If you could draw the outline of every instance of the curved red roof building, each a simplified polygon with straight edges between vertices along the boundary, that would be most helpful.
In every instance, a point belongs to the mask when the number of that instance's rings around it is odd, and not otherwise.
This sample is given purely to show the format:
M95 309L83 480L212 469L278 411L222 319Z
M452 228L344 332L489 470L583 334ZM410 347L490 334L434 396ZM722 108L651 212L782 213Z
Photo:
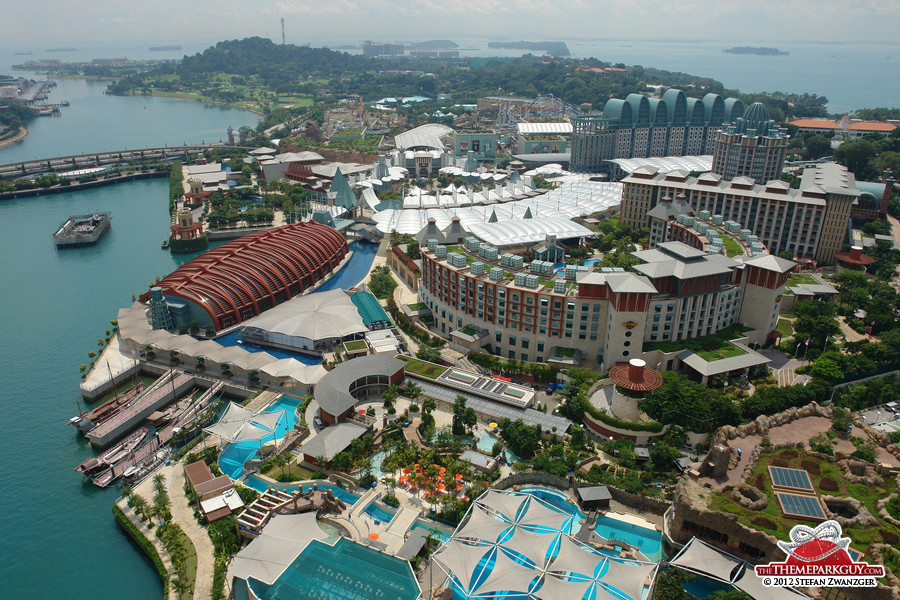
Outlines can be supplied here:
M203 326L210 324L217 330L229 327L255 316L310 289L340 265L350 249L342 234L330 227L313 222L286 225L246 235L209 251L185 264L159 282L176 323L198 322ZM142 302L149 301L149 292L140 297Z

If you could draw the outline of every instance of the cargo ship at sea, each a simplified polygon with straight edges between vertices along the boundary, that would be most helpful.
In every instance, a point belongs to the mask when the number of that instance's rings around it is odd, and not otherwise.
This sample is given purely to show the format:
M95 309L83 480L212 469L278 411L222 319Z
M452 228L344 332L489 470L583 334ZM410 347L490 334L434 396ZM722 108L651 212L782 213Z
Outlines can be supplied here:
M107 212L96 212L89 215L72 216L62 223L52 237L57 249L87 246L95 244L104 236L111 226L111 215Z

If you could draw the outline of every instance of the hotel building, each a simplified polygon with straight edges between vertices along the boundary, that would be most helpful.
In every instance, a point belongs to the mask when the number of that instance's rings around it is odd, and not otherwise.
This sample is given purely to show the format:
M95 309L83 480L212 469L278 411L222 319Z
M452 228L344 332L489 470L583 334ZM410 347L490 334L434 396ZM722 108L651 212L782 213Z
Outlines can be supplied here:
M681 90L669 89L659 98L651 98L638 94L630 94L624 99L611 99L606 104L602 115L572 116L572 137L570 169L577 172L600 172L604 169L603 161L607 159L657 157L711 154L717 132L726 123L734 122L744 114L744 104L738 99L730 98L726 99L717 94L709 93L703 99L689 98Z
M488 348L501 357L526 361L564 363L567 357L583 358L586 367L595 364L604 372L617 363L642 356L644 342L671 341L712 334L738 322L752 329L746 335L750 343L763 343L777 322L782 290L794 263L767 254L764 249L740 242L744 254L734 259L722 255L720 246L688 225L672 223L672 236L679 229L682 241L661 241L655 248L632 253L643 262L632 273L613 268L596 271L570 265L557 272L551 263L536 261L526 264L520 255L499 254L497 249L469 237L464 246L443 246L432 240L422 248L422 275L419 287L420 299L431 308L437 330L456 341L466 340L471 349Z

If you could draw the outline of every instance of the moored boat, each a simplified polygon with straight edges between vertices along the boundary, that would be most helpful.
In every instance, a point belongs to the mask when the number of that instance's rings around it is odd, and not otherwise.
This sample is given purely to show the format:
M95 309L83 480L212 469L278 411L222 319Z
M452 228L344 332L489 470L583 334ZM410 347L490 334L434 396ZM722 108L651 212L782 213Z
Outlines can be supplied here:
M96 457L90 457L77 466L75 470L86 475L101 476L96 474L101 472L105 469L110 469L133 453L145 439L149 431L146 427L141 427L118 443L101 454Z

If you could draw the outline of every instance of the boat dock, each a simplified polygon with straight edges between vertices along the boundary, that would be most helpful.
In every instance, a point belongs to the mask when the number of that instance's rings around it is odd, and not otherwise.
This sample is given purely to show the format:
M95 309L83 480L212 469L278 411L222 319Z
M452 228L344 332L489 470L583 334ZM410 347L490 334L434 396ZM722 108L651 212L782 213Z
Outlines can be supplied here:
M93 446L103 448L114 442L139 425L152 412L174 401L178 395L190 389L194 384L195 377L187 374L182 371L171 371L166 373L129 405L121 410L114 416L96 426L88 432L87 437Z

